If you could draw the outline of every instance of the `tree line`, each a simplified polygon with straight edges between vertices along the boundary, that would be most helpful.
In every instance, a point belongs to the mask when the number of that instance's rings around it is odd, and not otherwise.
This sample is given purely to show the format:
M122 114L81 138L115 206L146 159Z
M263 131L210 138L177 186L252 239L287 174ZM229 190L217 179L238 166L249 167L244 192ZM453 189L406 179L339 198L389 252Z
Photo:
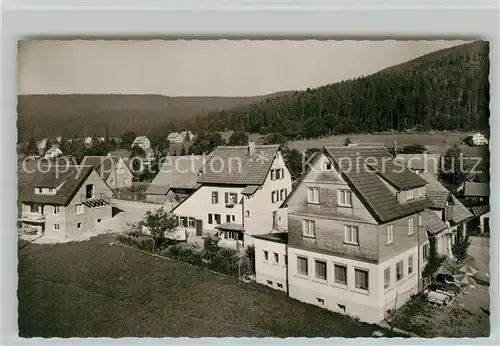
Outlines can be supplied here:
M387 69L366 77L362 77L303 91L282 94L248 106L211 112L206 116L198 116L191 120L191 128L209 131L223 131L228 129L262 134L275 133L281 134L289 139L308 138L340 134L381 132L391 130L400 131L411 128L418 131L439 130L460 130L487 129L489 116L489 45L483 41L469 44L429 54L410 62Z

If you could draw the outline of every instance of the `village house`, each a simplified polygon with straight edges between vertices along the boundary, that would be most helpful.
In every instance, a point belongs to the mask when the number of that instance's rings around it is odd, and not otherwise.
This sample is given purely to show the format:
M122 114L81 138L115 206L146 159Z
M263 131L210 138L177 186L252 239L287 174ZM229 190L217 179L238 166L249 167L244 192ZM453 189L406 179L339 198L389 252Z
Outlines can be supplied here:
M62 155L63 154L59 147L55 145L51 145L53 146L45 152L44 157L47 159L53 159L58 157Z
M475 133L475 134L469 136L466 140L467 143L472 146L483 146L488 145L488 140L483 134L479 133Z
M197 180L200 185L190 196L175 207L172 212L179 218L179 225L177 229L180 234L186 234L188 241L200 242L203 236L218 236L223 246L238 248L246 247L254 243L253 236L277 226L280 219L286 218L280 209L280 205L291 191L291 178L281 154L278 145L257 145L251 140L248 146L221 146L216 148L207 159Z
M27 185L20 197L21 205L21 213L19 219L21 226L21 232L50 238L63 239L71 239L83 232L92 232L102 229L111 218L112 214L110 200L112 192L108 185L104 182L92 166L66 166L64 170L59 167L54 167L46 173L36 175Z
M461 231L465 234L467 227L467 223L473 216L469 210L448 190L437 180L435 176L429 173L422 173L416 172L427 182L426 189L426 195L431 200L432 204L429 208L438 218L431 218L426 224L430 241L435 241L437 253L448 257L453 258L452 247L454 245L457 231Z
M410 169L414 171L421 173L425 172L431 174L436 178L438 178L441 166L441 158L440 154L429 154L426 153L422 154L398 154L395 160L400 161L404 164Z
M144 150L150 149L151 148L151 144L149 139L145 136L139 136L135 138L131 146L132 147L137 146L143 149Z
M469 207L469 211L475 216L470 220L467 226L468 230L475 230L481 233L490 233L490 204L489 203L485 204L475 205Z
M177 143L175 144L183 143L187 141L192 141L194 138L194 134L190 131L183 131L181 132L173 132L168 135L167 140L171 143Z
M92 137L88 136L90 137L85 137L84 140L84 144L87 146L91 146L93 144L93 140Z
M288 209L288 237L273 233L266 235L256 235L255 254L257 281L287 292L293 298L338 312L358 317L363 321L374 323L381 321L391 311L400 307L418 291L420 275L425 265L424 248L428 244L423 215L432 202L425 195L426 181L408 169L395 173L396 166L386 148L377 146L337 147L328 147L323 148L313 159L309 168L282 206Z
M488 183L481 183L466 181L464 184L462 194L465 199L477 203L489 203L490 188Z
M47 142L50 140L47 138L43 138L43 139L36 142L37 150L39 155L44 155L46 146L47 146Z
M85 156L82 161L82 165L91 165L107 184L113 189L124 189L132 186L133 174L125 161L121 157L108 155L109 156Z
M197 180L203 164L203 156L196 156L183 156L167 157L163 163L157 175L149 185L146 191L146 202L164 204L166 210L171 210L179 203L185 199L199 187Z

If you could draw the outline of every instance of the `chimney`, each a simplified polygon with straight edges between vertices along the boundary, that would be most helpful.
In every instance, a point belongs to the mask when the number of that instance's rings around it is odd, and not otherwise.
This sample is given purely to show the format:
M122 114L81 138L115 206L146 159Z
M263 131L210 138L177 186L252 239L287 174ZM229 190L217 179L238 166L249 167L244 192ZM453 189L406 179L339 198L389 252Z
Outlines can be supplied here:
M253 140L249 140L248 149L249 147L249 153L250 157L254 156L255 152L255 142Z
M444 213L444 220L442 221L450 221L453 219L454 207L455 202L454 201L452 195L450 195L446 203Z

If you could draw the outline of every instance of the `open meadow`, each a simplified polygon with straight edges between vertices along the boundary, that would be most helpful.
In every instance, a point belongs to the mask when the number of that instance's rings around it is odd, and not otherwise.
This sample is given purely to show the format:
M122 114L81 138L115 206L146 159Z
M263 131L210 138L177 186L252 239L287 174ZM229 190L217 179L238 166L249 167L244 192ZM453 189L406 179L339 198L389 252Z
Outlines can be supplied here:
M374 331L380 330L387 336L399 336L376 326L355 321L348 317L291 299L283 293L252 283L246 283L179 262L153 257L130 248L110 244L115 237L101 236L85 242L48 245L29 244L19 250L19 284L18 288L19 308L19 336L24 337L225 337L371 337Z

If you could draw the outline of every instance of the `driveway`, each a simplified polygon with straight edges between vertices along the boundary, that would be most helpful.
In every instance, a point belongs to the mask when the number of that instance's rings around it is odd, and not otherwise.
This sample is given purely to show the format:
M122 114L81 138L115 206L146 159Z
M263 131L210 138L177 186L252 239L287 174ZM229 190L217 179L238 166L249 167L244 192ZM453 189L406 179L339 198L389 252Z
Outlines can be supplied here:
M486 237L470 236L470 245L468 250L469 258L465 262L480 271L475 276L482 280L489 282L489 273L490 275L489 266L490 258L489 254L490 248L489 241L490 243L490 238Z
M120 232L129 228L128 225L130 223L135 223L141 220L146 212L150 209L152 211L161 207L161 205L134 201L122 200L116 199L112 199L113 212L112 227L115 232Z

